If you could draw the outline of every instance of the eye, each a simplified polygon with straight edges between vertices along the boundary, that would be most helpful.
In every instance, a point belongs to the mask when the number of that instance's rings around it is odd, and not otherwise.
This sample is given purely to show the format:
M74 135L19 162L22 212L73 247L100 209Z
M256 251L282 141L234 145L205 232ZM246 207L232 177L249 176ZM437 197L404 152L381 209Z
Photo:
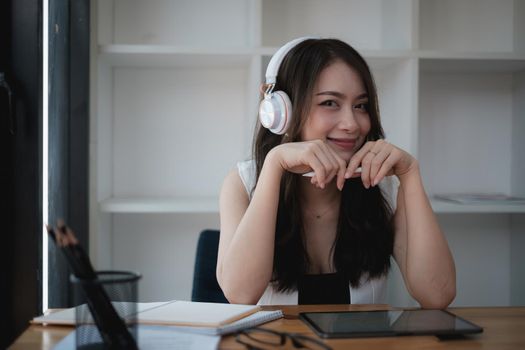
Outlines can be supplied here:
M337 102L334 100L325 100L320 103L321 106L325 106L335 108L339 106Z
M363 112L368 112L369 108L369 106L368 102L362 102L364 103L359 103L355 105L354 104L354 108L359 110Z

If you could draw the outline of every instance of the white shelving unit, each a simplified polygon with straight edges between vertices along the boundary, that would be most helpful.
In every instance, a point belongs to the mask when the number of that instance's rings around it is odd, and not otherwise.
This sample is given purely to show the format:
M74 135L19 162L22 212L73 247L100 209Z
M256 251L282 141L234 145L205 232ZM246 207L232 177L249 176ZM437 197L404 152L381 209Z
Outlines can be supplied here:
M185 197L174 197L170 198L150 197L125 197L111 198L101 202L100 207L101 211L111 213L217 213L219 209L217 197L206 197L189 196Z
M388 140L418 157L428 193L496 192L525 197L525 161L524 157L525 107L525 2L517 0L229 0L100 0L92 2L91 183L91 252L99 267L150 271L142 284L143 300L189 299L197 233L204 228L218 227L218 195L222 180L237 161L249 158L260 89L267 62L278 47L292 38L307 35L342 38L358 49L370 64L378 87L382 120ZM461 205L436 200L432 201L460 263L466 262L462 249L469 248L472 231L489 216L497 223L496 228L479 236L479 245L494 248L495 232L506 245L493 254L500 259L498 269L484 279L466 276L473 268L458 263L458 278L467 277L458 284L457 305L525 303L525 266L525 230L523 205ZM396 272L392 276L391 301L397 305L412 305ZM492 271L480 248L478 274ZM172 248L171 254L157 255L159 243ZM487 284L506 275L498 290ZM488 291L477 299L468 294L480 290Z

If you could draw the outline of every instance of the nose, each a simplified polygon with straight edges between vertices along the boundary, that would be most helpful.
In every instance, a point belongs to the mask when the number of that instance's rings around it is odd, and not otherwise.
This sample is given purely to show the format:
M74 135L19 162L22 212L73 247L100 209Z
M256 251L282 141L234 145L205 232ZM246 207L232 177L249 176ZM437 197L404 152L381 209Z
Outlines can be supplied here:
M355 131L359 129L359 126L357 122L355 116L354 112L355 113L354 109L350 106L347 108L345 108L341 116L340 123L340 128L344 130L349 133L355 132Z

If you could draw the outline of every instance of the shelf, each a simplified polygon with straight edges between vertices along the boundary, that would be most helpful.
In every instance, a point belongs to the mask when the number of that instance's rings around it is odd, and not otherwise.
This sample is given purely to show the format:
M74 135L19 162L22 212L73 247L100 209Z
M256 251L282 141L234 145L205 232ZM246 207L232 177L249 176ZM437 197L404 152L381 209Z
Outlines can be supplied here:
M420 67L422 71L431 72L456 72L465 73L478 72L497 73L511 73L525 70L525 55L514 53L496 53L474 52L467 53L439 51L420 51L414 54L420 58Z
M133 45L113 44L111 45L99 45L98 49L101 60L108 63L112 66L192 67L236 67L249 65L253 56L272 56L279 47L216 47L194 46L146 45ZM513 72L525 70L525 55L520 53L506 52L461 52L430 50L359 50L371 65L382 67L403 60L417 58L421 59L421 69L425 71L492 72Z
M113 66L149 66L172 67L229 67L248 66L253 53L253 49L245 47L233 48L223 47L219 48L180 46L156 45L101 45L98 47L100 60L108 63Z
M390 59L401 60L410 58L414 58L418 57L418 52L411 50L401 50L389 49L383 50L369 49L367 50L358 50L361 55L366 58L381 59ZM280 47L268 46L264 46L262 47L253 49L253 54L259 54L268 56L272 56Z
M110 213L218 213L219 209L218 205L219 201L217 197L168 197L164 198L156 197L118 197L116 198L110 198L100 202L100 211Z
M130 44L112 44L108 45L98 45L98 52L102 57L115 58L133 56L141 58L153 57L158 55L179 56L189 55L202 56L248 57L251 55L261 55L272 56L281 46L265 46L255 47L241 46L237 47L225 46L218 47L200 46L150 45ZM407 50L372 50L358 50L363 56L373 58L389 58L401 59L417 57L419 51ZM448 55L444 53L436 52L435 57L448 57L452 58L463 57L466 55ZM434 52L429 51L421 53L425 57L432 57ZM501 55L492 55L500 59Z
M523 158L525 123L525 0L156 0L94 0L89 3L92 16L90 106L90 253L96 265L109 269L133 269L145 272L149 279L143 284L144 299L188 298L191 293L192 272L197 234L205 228L219 228L219 193L222 182L238 161L249 158L260 95L259 89L271 56L287 41L304 36L341 39L354 47L370 65L377 88L382 124L389 141L418 158L426 193L506 193L525 196L525 164ZM519 305L524 303L525 204L463 204L431 198L431 204L454 255L459 280L457 304L502 304ZM393 276L394 287L388 301L394 305L413 305L400 276ZM175 265L177 278L166 280ZM473 273L473 263L483 267Z
M435 213L442 214L451 214L458 213L456 214L469 213L496 213L500 214L509 213L525 213L525 204L461 204L432 198L431 203L432 207Z
M453 59L476 60L525 60L525 53L507 52L476 51L471 51L465 52L449 50L418 50L414 52L417 57L425 59Z
M408 50L360 50L359 52L365 59L371 68L372 70L376 70L391 69L393 64L397 64L404 61L411 59L417 58L416 52Z
M120 198L110 198L100 202L100 211L110 213L219 213L218 201L218 197L175 197L165 198L143 197L122 197ZM434 211L439 214L455 213L459 214L464 213L525 213L525 205L501 204L479 204L475 205L471 204L460 204L436 199L432 199L431 204Z

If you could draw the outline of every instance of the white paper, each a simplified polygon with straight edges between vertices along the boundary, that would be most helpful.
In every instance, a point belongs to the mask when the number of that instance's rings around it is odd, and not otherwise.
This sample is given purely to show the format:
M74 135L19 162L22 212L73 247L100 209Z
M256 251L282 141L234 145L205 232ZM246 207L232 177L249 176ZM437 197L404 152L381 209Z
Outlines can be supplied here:
M87 313L87 304L83 304L76 307L71 308L36 317L33 319L33 323L50 324L75 325L75 314L77 308L86 308ZM136 312L139 313L171 302L156 302L136 303ZM131 309L133 308L126 308L125 305L132 303L124 302L111 302L117 310L122 310ZM121 315L125 317L129 315Z
M161 326L139 325L138 330L138 341L139 349L144 350L166 350L170 349L179 350L213 350L217 349L221 338L220 336L206 335L191 333L177 331L168 326ZM72 350L76 348L76 343L75 331L73 331L55 346L54 350Z

